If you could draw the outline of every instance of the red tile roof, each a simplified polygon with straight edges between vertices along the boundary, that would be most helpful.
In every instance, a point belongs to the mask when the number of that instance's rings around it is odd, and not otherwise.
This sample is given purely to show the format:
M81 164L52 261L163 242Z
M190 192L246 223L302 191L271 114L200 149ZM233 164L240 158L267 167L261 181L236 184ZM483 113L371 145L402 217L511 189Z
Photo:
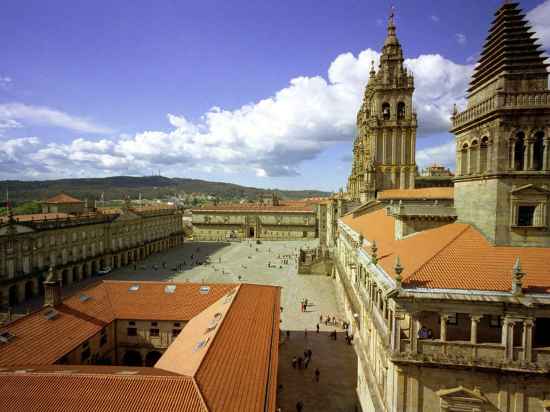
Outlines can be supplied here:
M453 200L454 196L454 187L434 187L432 188L406 189L391 189L380 192L377 197L378 200L423 200L427 199L432 200Z
M64 193L60 193L60 194L54 196L46 200L45 203L52 204L68 204L83 203L82 201L76 198L71 196Z
M254 203L254 204L247 203L239 204L206 205L200 208L191 209L193 213L218 212L245 212L249 211L254 212L268 212L270 213L275 212L288 213L290 212L313 213L314 211L313 207L310 203L302 201L285 201L287 202L282 202L277 206Z
M180 376L175 377L165 376L143 376L60 374L20 373L0 373L0 410L14 412L58 412L65 411L70 412L79 411L94 412L98 411L151 412L168 411L179 412L204 412L208 411L193 379Z
M58 411L90 410L118 410L126 402L135 401L125 410L149 410L153 397L159 400L155 410L210 411L274 411L275 405L279 334L280 289L274 286L211 284L207 293L198 291L204 285L187 283L102 281L75 294L54 308L59 314L50 321L44 316L45 308L17 320L1 328L0 332L8 331L16 336L12 341L0 344L0 391L28 395L0 398L0 410L18 410L32 404L40 411L55 407ZM184 328L180 336L195 340L203 337L205 331L203 327L196 328L188 335L186 328L195 324L194 320L221 310L216 305L228 305L224 317L212 339L199 355L195 366L185 367L192 359L171 346L165 353L175 352L178 356L171 358L167 365L162 356L155 368L130 368L122 366L51 365L56 361L98 332L115 319L191 320ZM165 286L177 286L172 293L165 293ZM116 374L131 369L132 376ZM140 285L136 291L128 290L131 285ZM79 395L86 387L89 391L83 396ZM26 369L27 373L17 373L18 369ZM107 399L113 399L113 404L106 405ZM56 389L67 386L66 392ZM169 365L172 361L182 365ZM185 346L189 342L179 342Z
M355 217L350 214L340 220L370 241L375 240L378 248L377 255L379 259L378 263L388 275L394 277L395 256L399 256L404 270L402 274L404 288L460 289L495 291L510 291L512 283L511 272L516 258L520 257L523 270L527 275L523 279L524 292L550 292L550 248L517 247L495 246L489 243L480 232L468 224L454 223L416 233L401 240L394 240L395 221L392 216L388 216L384 208ZM371 249L369 244L363 247L370 255Z

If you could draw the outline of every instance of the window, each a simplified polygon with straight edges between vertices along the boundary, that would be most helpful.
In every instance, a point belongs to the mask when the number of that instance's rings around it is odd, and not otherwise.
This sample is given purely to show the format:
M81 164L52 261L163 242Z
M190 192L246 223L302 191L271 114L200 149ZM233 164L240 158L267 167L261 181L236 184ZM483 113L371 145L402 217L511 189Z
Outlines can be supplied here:
M490 318L490 327L496 327L494 328L501 327L501 320L500 316L496 315L491 315Z
M174 327L180 327L181 323L180 325L180 322L174 322Z
M535 211L535 206L520 206L522 205L518 206L518 213L517 226L521 226L526 227L533 226L534 215Z
M157 328L151 328L150 331L150 336L153 337L158 337L160 333L160 330Z
M131 326L135 326L135 321L129 321L129 325Z
M524 170L524 159L525 149L524 138L525 136L523 132L518 132L516 135L516 139L514 149L514 170Z
M390 118L390 107L389 103L383 103L382 106L382 116L384 120L389 120Z
M172 329L172 337L174 337L174 338L178 336L181 331L181 329Z
M399 120L403 120L405 118L406 110L406 106L404 102L399 102L397 106L397 117Z
M156 322L151 322L151 326L158 326L158 323Z
M129 327L128 329L127 327L127 336L137 336L137 328L133 327Z
M448 315L447 322L445 322L449 325L457 325L457 314L455 313L453 313Z

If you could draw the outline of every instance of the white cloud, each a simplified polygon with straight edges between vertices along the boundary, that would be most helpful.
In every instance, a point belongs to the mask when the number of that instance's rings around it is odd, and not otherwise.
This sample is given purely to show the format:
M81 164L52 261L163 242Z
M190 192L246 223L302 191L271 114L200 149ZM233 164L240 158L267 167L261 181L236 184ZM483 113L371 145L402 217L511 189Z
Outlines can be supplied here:
M541 42L543 46L546 50L550 50L550 0L545 0L545 1L527 13L527 18L530 22L536 32L536 36Z
M424 149L418 150L416 154L416 158L417 164L419 168L424 168L429 166L435 163L454 169L455 163L455 148L456 146L454 140L437 146Z
M28 105L20 103L9 103L5 104L0 104L0 121L19 121L25 123L59 127L81 132L102 134L103 133L112 133L111 129L93 123L90 120L70 115L60 111L46 107Z
M26 173L32 176L39 174L45 177L104 175L116 173L139 174L161 168L165 174L182 175L191 170L222 172L250 172L260 176L292 176L297 174L302 161L316 158L321 152L337 142L351 142L355 133L356 114L360 106L372 61L378 66L379 52L368 49L356 56L351 53L344 53L336 57L329 66L327 77L298 77L291 80L287 86L268 98L231 110L214 107L208 111L196 122L191 122L183 114L167 114L167 120L173 129L166 131L150 130L131 135L122 135L115 139L90 140L76 139L67 144L34 142L23 163ZM413 59L407 59L405 65L414 72L416 89L414 98L419 120L419 137L429 134L447 132L450 126L450 114L453 103L464 104L464 95L473 66L457 64L439 55L423 55ZM27 121L31 118L48 119L52 123L69 125L74 129L98 130L95 126L61 113L20 105L0 105L0 119L17 117ZM0 160L0 175L9 175L12 169L4 167ZM32 164L38 165L30 171Z
M467 41L466 35L462 33L456 33L455 36L455 38L458 44L463 45L465 45Z
M12 83L12 78L8 76L4 76L0 75L0 88L4 89L8 89L11 85Z
M440 19L439 17L435 15L431 15L430 17L432 21L437 23L441 20Z

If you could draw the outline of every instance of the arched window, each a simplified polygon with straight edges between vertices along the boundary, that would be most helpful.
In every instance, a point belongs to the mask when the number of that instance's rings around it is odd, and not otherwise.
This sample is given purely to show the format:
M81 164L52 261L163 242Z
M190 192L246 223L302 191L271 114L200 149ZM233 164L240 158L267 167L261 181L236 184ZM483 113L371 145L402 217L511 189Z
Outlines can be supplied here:
M535 138L533 150L533 168L536 170L543 170L543 157L544 145L543 141L544 137L544 132L540 131L535 134Z
M469 168L469 172L470 174L474 174L479 172L478 168L479 162L479 148L478 141L474 140L471 145L470 150Z
M468 147L469 147L467 143L464 143L462 147L461 154L461 159L460 164L461 162L461 166L460 175L464 175L468 173Z
M523 132L518 132L516 135L516 139L514 149L514 170L524 170L524 163L525 145L525 141L524 143L525 136Z
M487 136L486 136L481 139L480 152L479 151L480 157L480 168L479 172L481 173L486 172L488 168L488 164L487 160L488 156L488 142L489 140Z
M397 106L397 117L400 121L401 120L405 119L406 110L406 106L404 102L399 102Z
M390 104L386 102L382 104L382 115L384 120L389 120L390 118Z

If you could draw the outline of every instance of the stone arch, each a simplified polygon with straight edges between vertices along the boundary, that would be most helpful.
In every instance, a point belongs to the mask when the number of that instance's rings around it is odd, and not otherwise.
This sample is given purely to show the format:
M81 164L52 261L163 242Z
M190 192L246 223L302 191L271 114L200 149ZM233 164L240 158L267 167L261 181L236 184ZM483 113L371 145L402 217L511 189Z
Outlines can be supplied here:
M381 107L381 111L382 117L384 120L389 120L391 116L391 114L390 103L386 102L383 102Z
M16 284L14 284L9 287L8 292L8 302L9 306L14 306L18 304L19 302L18 289Z
M406 105L403 101L399 101L397 104L397 109L396 111L398 120L402 120L405 119L406 115Z
M147 367L151 367L155 365L162 355L162 353L158 351L152 351L148 352L145 358L145 366Z
M122 360L122 364L126 366L142 366L143 364L142 357L140 352L135 350L127 350L124 355Z
M538 130L533 134L534 139L533 148L533 159L532 161L533 169L538 170L543 170L544 150L544 142L545 134L543 130Z
M515 135L514 143L513 156L514 161L513 168L515 170L524 170L525 166L525 136L524 132L520 130Z
M460 153L460 174L465 176L468 172L468 158L469 144L466 142L462 144L462 145Z
M481 141L479 149L479 173L483 173L487 171L489 166L488 163L488 154L489 138L486 136L481 137Z
M25 290L24 297L25 295L25 300L28 300L33 298L35 294L34 289L34 284L32 280L28 280L25 284L24 286Z

